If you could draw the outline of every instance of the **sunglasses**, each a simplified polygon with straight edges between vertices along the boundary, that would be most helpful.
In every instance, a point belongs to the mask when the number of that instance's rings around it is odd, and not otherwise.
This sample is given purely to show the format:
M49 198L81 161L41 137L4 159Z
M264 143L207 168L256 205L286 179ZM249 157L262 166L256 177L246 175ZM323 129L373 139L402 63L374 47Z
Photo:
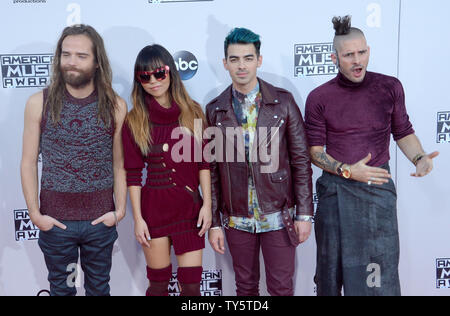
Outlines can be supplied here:
M167 78L167 74L168 75L170 71L170 67L166 65L153 71L140 71L136 73L136 77L139 82L143 84L149 83L151 81L151 77L154 76L157 81L161 81Z

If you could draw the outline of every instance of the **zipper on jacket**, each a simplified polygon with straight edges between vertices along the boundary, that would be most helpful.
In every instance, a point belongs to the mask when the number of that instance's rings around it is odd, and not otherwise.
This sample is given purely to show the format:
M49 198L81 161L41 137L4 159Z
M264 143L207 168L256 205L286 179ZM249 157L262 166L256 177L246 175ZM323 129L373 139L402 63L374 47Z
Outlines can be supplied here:
M231 194L231 178L229 166L228 160L226 164L227 166L228 183L229 193L229 200L231 209L231 213L233 213L232 197Z
M250 167L254 184L259 207L261 211L261 214L264 215L265 213L263 209L262 210L261 200L258 191L253 165L251 161L247 163L251 166ZM284 119L280 118L275 125L279 125L277 130L271 138L271 139L267 145L267 148L271 142L276 134L277 134L279 130L284 123ZM258 118L258 123L259 121L259 116ZM281 122L281 125L278 124ZM258 139L257 142L259 142ZM259 147L258 145L257 148ZM251 152L250 155L252 154Z
M233 208L231 190L231 177L230 172L229 163L230 162L226 161L227 171L228 184L229 192L229 198L230 208L231 208L230 212L233 213ZM214 124L220 128L222 125L221 121L218 122L217 117L217 113L216 116L216 124ZM220 108L216 108L216 113L219 109Z
M279 132L280 128L284 125L285 121L284 119L280 119L275 125L279 125L277 127L277 129L273 135L271 135L271 138L269 142L267 143L266 147L267 149L275 137Z
M256 180L254 173L254 170L252 162L249 162L250 167L254 184L255 188L256 195L258 200L258 205L261 211L261 215L264 215L264 210L263 212L262 206L260 201L261 201L259 196L257 187ZM247 200L248 198L248 193L247 195Z

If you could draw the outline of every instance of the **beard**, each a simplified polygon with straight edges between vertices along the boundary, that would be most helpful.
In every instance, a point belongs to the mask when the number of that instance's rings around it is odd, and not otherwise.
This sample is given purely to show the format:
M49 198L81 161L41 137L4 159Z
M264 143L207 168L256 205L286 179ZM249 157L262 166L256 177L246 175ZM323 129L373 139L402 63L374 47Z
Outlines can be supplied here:
M94 67L91 69L85 71L70 67L67 67L62 69L62 75L65 83L77 89L82 88L86 86L92 81L94 77L96 72L96 68ZM75 72L79 74L69 73L69 71L70 71Z

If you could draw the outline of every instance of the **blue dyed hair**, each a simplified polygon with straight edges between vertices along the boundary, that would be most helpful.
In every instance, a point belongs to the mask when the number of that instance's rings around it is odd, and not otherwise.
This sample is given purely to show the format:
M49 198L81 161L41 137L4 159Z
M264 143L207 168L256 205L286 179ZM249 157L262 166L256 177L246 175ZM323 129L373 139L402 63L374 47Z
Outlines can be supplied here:
M245 28L234 28L228 35L225 40L224 46L225 52L225 57L228 58L228 47L233 44L252 44L256 47L257 58L260 54L261 43L260 36L256 34L250 30Z

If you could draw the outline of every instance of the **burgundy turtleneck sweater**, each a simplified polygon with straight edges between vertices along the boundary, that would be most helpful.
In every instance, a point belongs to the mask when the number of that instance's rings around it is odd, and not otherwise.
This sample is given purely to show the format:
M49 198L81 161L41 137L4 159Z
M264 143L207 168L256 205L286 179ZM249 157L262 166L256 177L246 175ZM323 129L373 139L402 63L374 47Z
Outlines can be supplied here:
M401 82L396 78L368 71L362 83L353 83L340 73L337 77L312 91L306 100L305 120L307 135L310 146L326 146L327 153L335 159L348 164L353 164L363 159L371 152L373 158L367 165L379 167L389 162L390 156L389 151L391 133L396 141L414 133L413 127L406 112L404 91Z
M127 124L124 124L123 133L124 159L128 186L141 186L143 170L147 164L147 175L146 184L142 189L141 206L143 218L147 222L152 238L166 237L172 234L180 234L198 230L196 226L200 209L202 205L202 200L199 193L199 170L209 170L209 164L202 158L202 162L195 162L194 149L196 141L192 135L179 136L173 140L171 136L174 129L179 128L179 121L180 111L179 106L174 102L169 110L161 106L153 97L147 96L146 100L151 124L151 135L152 139L151 152L144 157L136 143ZM173 148L176 155L180 154L179 160L172 152Z

